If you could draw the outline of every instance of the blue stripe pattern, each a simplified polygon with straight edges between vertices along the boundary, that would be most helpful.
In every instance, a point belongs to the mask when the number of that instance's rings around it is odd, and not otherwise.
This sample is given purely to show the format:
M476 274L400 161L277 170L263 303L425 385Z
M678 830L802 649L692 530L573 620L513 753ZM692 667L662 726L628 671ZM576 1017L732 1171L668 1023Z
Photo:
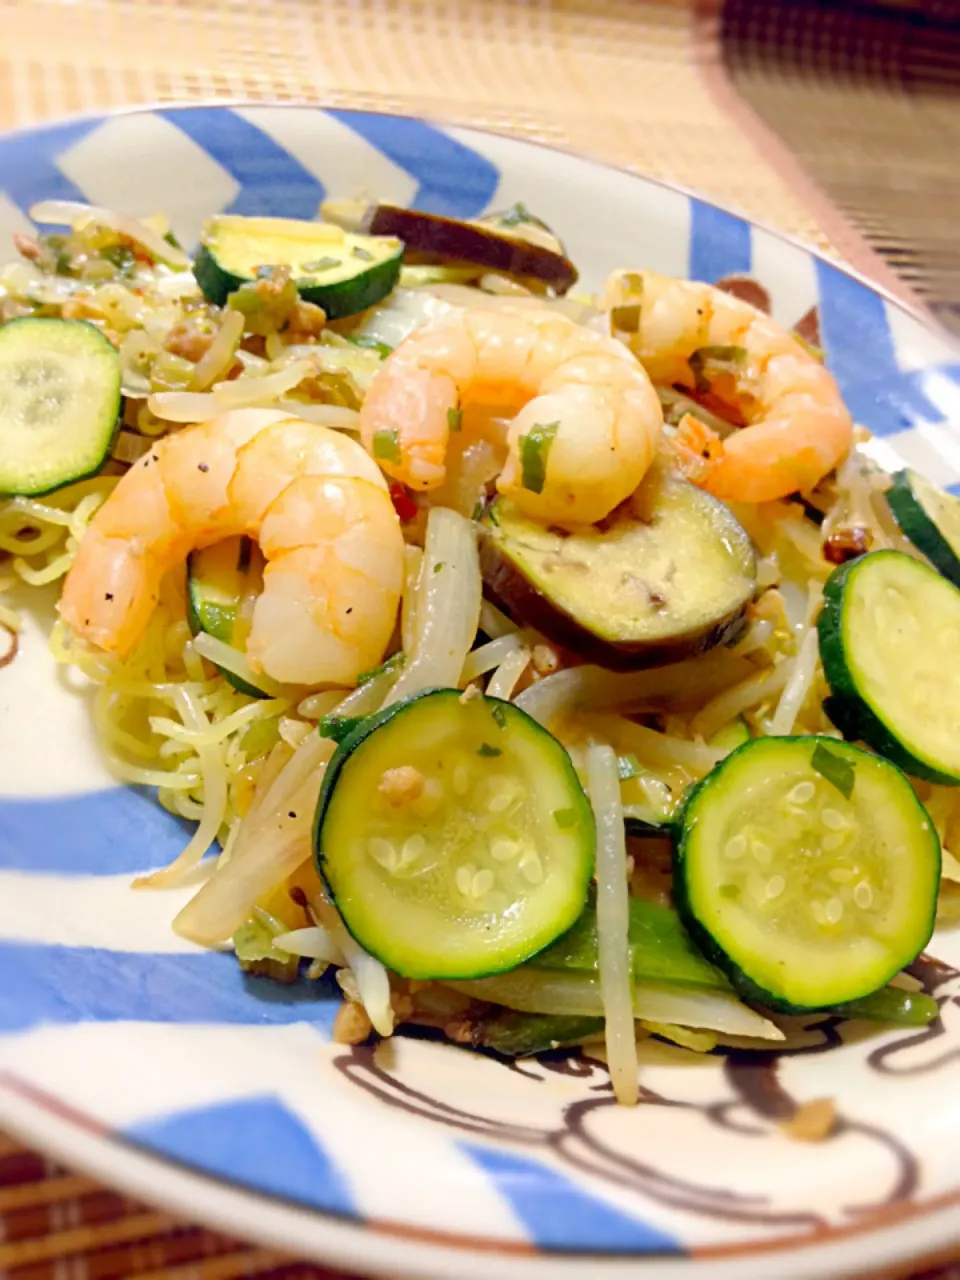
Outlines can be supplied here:
M308 1023L329 1035L339 1002L331 996L326 984L303 980L290 986L243 974L233 954L213 952L190 954L124 953L91 948L0 942L0 1032L20 1032L45 1024L132 1021L159 1023L270 1024Z
M499 184L499 171L489 160L437 128L419 120L346 110L330 110L328 114L357 133L398 166L415 178L419 184L412 202L413 206L424 211L463 218L475 216L486 209Z
M35 799L0 798L0 868L48 873L55 872L96 875L140 872L172 861L188 841L194 826L163 811L149 790L131 787L119 787L75 796L51 796Z
M501 1195L507 1200L537 1246L545 1250L575 1249L607 1252L675 1254L684 1252L680 1242L672 1236L610 1205L543 1163L510 1151L464 1142L457 1145L492 1178Z
M747 273L751 269L752 249L750 225L741 218L707 203L695 199L690 201L689 275L691 279L713 283L727 275Z
M927 366L919 370L901 372L884 299L850 276L818 258L816 264L821 330L829 365L854 420L866 426L874 435L889 436L912 428L919 423L938 423L949 419L960 397L960 362ZM951 405L942 392L946 381Z
M127 1128L123 1134L133 1142L216 1177L248 1185L263 1192L339 1214L356 1214L356 1203L340 1170L304 1126L277 1098L266 1096L249 1098L165 1116Z
M325 187L287 151L260 129L234 112L215 107L164 109L160 114L193 140L220 164L240 185L240 190L225 212L242 215L282 215L287 217L311 219L317 215L319 205L325 194Z
M41 200L56 199L84 201L87 197L57 165L56 160L100 125L100 119L89 119L0 137L0 188L25 214L32 204ZM8 247L4 245L0 260L6 260Z

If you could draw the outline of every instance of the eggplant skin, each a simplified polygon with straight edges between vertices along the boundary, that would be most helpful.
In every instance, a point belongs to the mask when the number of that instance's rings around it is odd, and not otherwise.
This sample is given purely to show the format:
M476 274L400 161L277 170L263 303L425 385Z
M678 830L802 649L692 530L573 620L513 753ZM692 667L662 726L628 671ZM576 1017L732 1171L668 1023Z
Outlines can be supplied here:
M559 593L545 590L511 550L511 535L498 524L496 502L484 517L480 533L480 563L486 594L520 625L532 625L557 645L588 661L610 670L625 671L669 664L699 655L718 645L735 643L747 626L746 609L753 595L752 570L738 574L726 606L686 625L673 632L645 637L635 635L621 640L610 634L602 634L576 616L575 605L564 601ZM591 574L590 589L603 590L602 573ZM752 550L743 559L752 563Z
M613 671L627 671L669 664L699 655L718 645L735 643L746 629L745 605L724 618L716 620L706 628L685 633L668 640L617 643L598 636L531 583L490 535L485 531L481 534L480 563L487 596L520 625L529 625L540 631L551 641L592 663Z
M566 293L578 280L577 270L567 258L550 250L472 223L381 203L371 211L364 223L365 234L394 236L412 250L462 262L467 261L500 273L543 280L560 294Z

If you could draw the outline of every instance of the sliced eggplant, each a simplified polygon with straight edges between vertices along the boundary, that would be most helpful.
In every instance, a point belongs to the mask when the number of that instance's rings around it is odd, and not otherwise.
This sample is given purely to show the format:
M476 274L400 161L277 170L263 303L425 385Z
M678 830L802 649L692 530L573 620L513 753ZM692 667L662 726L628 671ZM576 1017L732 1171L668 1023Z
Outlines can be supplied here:
M511 232L513 227L504 227L502 216L497 224L488 226L381 203L368 211L361 227L368 235L396 237L417 254L430 256L432 260L461 263L474 263L490 271L542 281L559 294L566 293L578 279L577 270L566 256Z
M534 626L557 643L605 667L623 670L674 662L735 639L743 625L745 609L755 590L755 557L750 538L726 506L703 491L678 478L658 472L649 476L635 495L599 526L582 526L573 531L544 526L522 514L513 504L500 497L488 508L481 523L481 564L487 591L515 620Z

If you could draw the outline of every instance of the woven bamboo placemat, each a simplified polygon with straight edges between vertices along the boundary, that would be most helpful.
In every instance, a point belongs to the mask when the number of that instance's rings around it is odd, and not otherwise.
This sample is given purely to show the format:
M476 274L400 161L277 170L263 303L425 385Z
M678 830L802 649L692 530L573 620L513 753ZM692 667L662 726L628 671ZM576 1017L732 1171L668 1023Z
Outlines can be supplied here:
M771 126L857 229L908 285L918 292L944 324L960 332L960 165L960 0L889 0L885 3L839 5L829 0L811 0L787 5L727 0L722 15L721 48L726 71L741 97Z
M960 299L960 273L949 241L960 198L955 162L960 112L949 113L950 75L917 103L918 67L928 68L930 35L913 0L888 0L900 15L853 4L874 35L860 36L861 25L828 17L833 4L770 5L760 0L541 0L31 0L0 0L0 129L149 102L224 99L292 101L410 113L493 129L571 149L694 189L842 257L906 296L913 285L950 319ZM332 1278L328 1273L151 1210L0 1136L0 1280L159 1280L199 1280ZM897 21L921 32L898 61L868 61L870 93L862 90L863 39L874 50L879 29L889 49L897 45ZM941 25L948 27L952 2L929 0ZM891 166L910 178L899 185L885 180ZM937 1273L937 1280L960 1280L957 1270ZM883 104L882 125L871 113Z

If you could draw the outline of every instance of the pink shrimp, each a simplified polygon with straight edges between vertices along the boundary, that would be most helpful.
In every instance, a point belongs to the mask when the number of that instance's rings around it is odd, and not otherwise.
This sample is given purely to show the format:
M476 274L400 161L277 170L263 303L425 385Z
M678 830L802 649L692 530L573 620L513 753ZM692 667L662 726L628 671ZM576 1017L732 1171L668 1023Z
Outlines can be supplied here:
M751 503L773 500L797 491L809 491L846 456L852 444L852 422L832 375L796 339L748 303L703 283L664 277L648 270L617 272L606 284L606 304L615 330L658 385L679 387L698 393L708 391L746 425L723 438L692 414L686 415L669 445L689 479L722 499Z
M659 400L644 370L622 344L548 310L507 309L455 311L427 323L400 344L374 380L360 412L363 443L388 474L420 491L443 484L450 431L490 430L492 412L515 416L500 432L507 459L496 486L528 514L548 521L593 523L603 518L634 491L655 457L663 422Z
M361 671L379 664L394 628L403 579L404 539L381 472L361 447L345 435L276 411L244 409L229 412L160 440L126 474L92 520L69 572L59 606L62 617L78 635L122 658L139 639L159 598L160 579L192 550L240 534L257 537L266 560L263 591L254 607L246 654L252 667L279 681L298 684L353 683Z

